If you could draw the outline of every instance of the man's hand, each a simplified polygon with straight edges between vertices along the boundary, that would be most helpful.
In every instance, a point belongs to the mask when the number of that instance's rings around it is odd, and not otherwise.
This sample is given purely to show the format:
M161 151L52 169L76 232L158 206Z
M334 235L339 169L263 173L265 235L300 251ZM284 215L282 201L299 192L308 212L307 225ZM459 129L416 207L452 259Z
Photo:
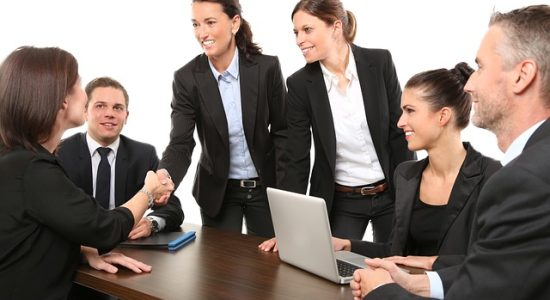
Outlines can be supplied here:
M126 256L120 253L111 252L100 256L96 249L88 247L81 246L81 251L90 267L91 267L97 270L101 270L112 274L117 273L118 269L115 265L120 265L125 267L131 270L136 273L151 272L152 267L141 262Z
M393 262L388 260L380 259L365 259L366 266L379 270L385 270L390 276L392 281L396 283L408 291L414 294L425 297L430 297L430 286L428 277L424 274L414 275L409 274L399 267ZM385 282L378 282L379 284L383 284ZM368 280L371 280L370 276ZM376 283L373 284L376 286Z
M262 250L267 252L272 250L274 252L278 252L277 241L276 243L276 238L272 238L270 239L265 241L261 243L261 244L257 246Z
M389 273L385 270L381 268L372 268L368 267L364 269L359 269L355 271L352 281L350 282L350 286L355 300L360 300L373 290L380 286L388 283L392 283L393 281Z
M152 234L151 229L151 222L150 220L146 218L142 218L134 227L130 233L129 234L128 238L131 239L137 239L143 237L148 237Z

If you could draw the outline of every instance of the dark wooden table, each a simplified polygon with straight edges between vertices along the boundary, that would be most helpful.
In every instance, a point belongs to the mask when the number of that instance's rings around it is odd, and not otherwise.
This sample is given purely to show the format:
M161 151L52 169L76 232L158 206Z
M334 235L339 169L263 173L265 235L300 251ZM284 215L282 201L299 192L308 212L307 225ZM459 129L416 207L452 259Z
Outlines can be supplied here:
M80 284L123 299L294 299L353 299L349 285L338 285L280 261L277 253L267 253L256 248L263 238L235 233L185 223L182 230L196 230L198 238L190 244L175 252L153 249L121 248L116 250L151 265L154 269L149 274L135 274L121 267L117 274L109 274L83 266L78 270L75 281Z

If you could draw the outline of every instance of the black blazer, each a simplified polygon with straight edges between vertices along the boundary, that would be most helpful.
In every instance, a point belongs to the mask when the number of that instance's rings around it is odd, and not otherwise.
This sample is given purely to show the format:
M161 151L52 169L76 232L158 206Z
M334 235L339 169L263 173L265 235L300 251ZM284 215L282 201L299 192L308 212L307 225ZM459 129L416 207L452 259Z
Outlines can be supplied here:
M144 181L147 171L151 170L156 171L159 162L154 146L133 140L123 135L120 135L120 143L117 153L115 171L115 205L120 206L130 199L143 187ZM60 163L63 167L71 180L88 194L93 196L93 185L91 159L85 133L78 133L63 140L57 150L56 154ZM165 206L155 206L149 215L161 217L166 220L166 226L163 230L178 230L184 218L184 216L179 199L173 194Z
M227 121L217 83L210 68L207 55L201 54L177 71L174 75L170 141L160 162L160 168L166 168L178 186L186 173L191 162L192 152L195 145L193 134L196 126L202 150L194 181L193 194L203 212L212 217L217 215L222 205L227 184L229 168L229 139ZM283 155L286 139L285 98L286 91L277 57L264 55L252 55L247 59L243 53L239 54L239 69L243 123L246 141L255 167L263 186L276 186L285 169Z
M288 93L288 116L289 138L288 142L289 164L283 185L284 189L300 193L306 193L310 168L311 135L313 135L315 146L315 158L310 183L310 194L325 199L329 213L334 195L336 150L336 139L332 115L326 87L319 61L306 65L287 79ZM396 126L401 115L400 102L401 90L390 52L382 49L367 49L351 45L356 64L369 128L378 157L385 176L391 188L394 169L399 163L416 158L415 154L408 150L403 131Z
M473 243L463 264L459 267L455 277L449 277L443 272L437 271L444 282L452 282L445 294L445 299L550 299L550 286L548 282L550 275L550 262L548 255L550 239L550 161L547 156L550 151L550 121L546 120L533 134L528 141L521 155L505 166L488 180L480 193L472 235ZM365 299L417 299L395 284L387 284L376 289Z
M54 156L38 144L36 153L19 147L7 153L0 153L0 299L66 299L70 289L75 272L80 262L80 244L108 251L127 238L135 222L131 213L126 207L120 207L113 210L105 210L100 206L87 194L70 180Z
M469 143L464 143L467 154L454 183L446 209L446 216L442 224L438 246L438 255L460 255L463 259L468 247L479 192L485 183L501 166L499 162L484 156L473 148ZM429 158L418 161L410 161L400 164L395 171L395 184L396 190L394 227L388 243L375 243L364 241L352 241L352 251L370 257L384 257L396 255L403 256L410 255L407 243L409 236L411 219L423 171L427 165Z

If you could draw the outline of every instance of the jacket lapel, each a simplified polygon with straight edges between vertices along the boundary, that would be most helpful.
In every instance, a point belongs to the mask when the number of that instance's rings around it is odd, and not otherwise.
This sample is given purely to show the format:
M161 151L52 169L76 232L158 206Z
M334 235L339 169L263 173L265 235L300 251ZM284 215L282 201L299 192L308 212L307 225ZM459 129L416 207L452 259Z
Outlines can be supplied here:
M203 103L201 107L210 117L212 122L215 126L226 148L229 149L229 141L227 119L224 110L222 101L217 82L211 71L208 63L207 56L203 54L198 58L195 70L195 78L199 88L200 99Z
M258 63L245 58L244 55L239 55L239 74L241 98L242 116L244 131L249 149L251 149L254 145L253 140L255 127L255 123L257 111L258 93L258 88L260 77Z
M428 163L427 158L420 161L412 163L411 167L398 176L396 176L395 184L399 187L399 191L396 195L395 204L395 216L403 216L399 219L396 219L396 223L394 236L400 237L400 240L392 245L392 253L398 253L402 251L407 243L407 240L409 236L409 230L413 207L415 202L417 201L419 186L423 171Z
M307 65L308 70L307 87L308 98L310 99L312 112L312 122L314 122L318 132L320 141L323 147L324 151L327 155L327 158L334 176L336 153L336 145L335 128L326 86L319 62L316 62L311 64Z
M117 207L125 203L129 199L125 199L125 194L127 178L128 168L128 152L125 141L121 135L119 146L117 152L117 156L115 162L115 206Z
M440 248L451 226L463 208L470 199L471 195L474 190L480 183L483 178L482 173L482 156L472 148L469 144L465 144L467 148L467 152L466 157L461 167L454 184L451 192L447 208L447 218L444 219L441 225L441 232L438 244L438 249Z
M83 189L87 194L92 195L94 194L93 188L92 169L90 151L86 141L86 133L81 133L79 137L79 161L77 166L75 167L79 169L79 173L81 176L81 185Z
M378 98L380 100L379 89L374 84L378 82L377 75L378 73L370 63L369 58L362 54L356 45L350 45L355 58L356 66L362 93L364 103L364 107L368 126L380 163L382 163L382 159L381 155L385 155L380 147L383 143L381 138L382 134L380 131L383 127L380 124L380 110Z

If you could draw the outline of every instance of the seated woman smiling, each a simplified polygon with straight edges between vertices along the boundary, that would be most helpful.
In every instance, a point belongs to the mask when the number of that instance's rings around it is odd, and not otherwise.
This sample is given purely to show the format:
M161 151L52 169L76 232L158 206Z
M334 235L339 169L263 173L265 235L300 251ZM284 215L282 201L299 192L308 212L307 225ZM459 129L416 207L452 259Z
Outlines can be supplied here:
M404 162L397 167L394 178L396 192L395 215L392 233L388 243L376 243L333 238L334 250L348 250L370 257L398 256L390 259L402 264L427 269L438 268L458 263L462 260L467 250L477 198L482 187L489 177L501 167L500 163L479 153L469 143L461 141L461 131L468 125L471 107L470 95L464 91L464 86L473 71L466 63L459 63L452 70L440 69L423 72L412 77L405 86L401 101L402 114L397 126L404 130L410 151L426 150L428 155L424 160Z

